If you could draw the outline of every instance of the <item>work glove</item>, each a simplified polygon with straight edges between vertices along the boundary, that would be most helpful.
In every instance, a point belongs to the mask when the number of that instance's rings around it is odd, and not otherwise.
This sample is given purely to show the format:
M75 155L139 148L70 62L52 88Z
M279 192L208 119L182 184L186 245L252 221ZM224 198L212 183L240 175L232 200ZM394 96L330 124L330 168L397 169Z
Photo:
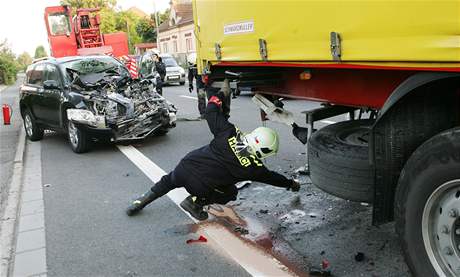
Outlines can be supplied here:
M189 86L189 93L192 93L193 89L194 88L192 83L190 83Z
M298 192L300 189L300 183L298 182L294 179L291 180L291 185L286 189L288 190L292 190L294 192Z

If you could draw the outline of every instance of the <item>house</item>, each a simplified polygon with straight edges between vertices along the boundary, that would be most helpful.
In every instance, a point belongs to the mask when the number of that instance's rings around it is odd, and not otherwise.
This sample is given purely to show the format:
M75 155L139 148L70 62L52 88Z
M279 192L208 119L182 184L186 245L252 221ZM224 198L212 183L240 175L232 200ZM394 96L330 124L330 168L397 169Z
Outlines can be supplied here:
M171 3L170 14L169 19L165 21L158 27L159 31L159 35L158 40L160 53L168 53L174 56L180 64L185 65L187 56L196 51L194 30L193 13L192 4L190 0L173 0Z
M135 49L135 55L141 55L145 53L145 52L149 50L155 49L157 48L156 43L146 42L142 43L139 43L134 45Z

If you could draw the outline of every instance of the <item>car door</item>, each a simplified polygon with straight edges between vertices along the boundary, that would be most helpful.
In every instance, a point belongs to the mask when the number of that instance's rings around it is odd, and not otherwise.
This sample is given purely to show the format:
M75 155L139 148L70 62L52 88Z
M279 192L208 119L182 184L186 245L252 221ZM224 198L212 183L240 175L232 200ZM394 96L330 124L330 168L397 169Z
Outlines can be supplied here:
M34 117L37 121L44 121L44 111L42 106L43 96L43 89L44 71L45 67L44 64L36 64L27 74L27 79L26 84L22 87L22 91L24 95L23 100L27 107L31 112Z
M62 97L63 85L62 79L59 70L57 66L53 64L45 64L45 76L44 81L55 81L58 87L52 88L43 87L42 106L43 111L45 120L51 125L58 126L60 121L60 105Z

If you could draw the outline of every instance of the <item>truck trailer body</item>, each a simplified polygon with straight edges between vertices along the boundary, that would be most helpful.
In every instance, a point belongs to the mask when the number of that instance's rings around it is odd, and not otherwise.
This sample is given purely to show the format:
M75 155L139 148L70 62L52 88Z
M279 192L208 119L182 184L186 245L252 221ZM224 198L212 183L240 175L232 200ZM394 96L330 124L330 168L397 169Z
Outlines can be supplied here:
M306 112L306 120L312 134L308 143L308 158L312 182L323 190L346 199L369 202L373 205L373 223L377 225L396 220L396 227L407 262L415 276L460 276L460 163L460 0L432 1L389 1L367 0L320 1L316 0L260 1L194 0L193 4L197 50L197 62L199 69L210 86L226 79L273 100L283 97L312 100L324 103L322 108ZM368 118L338 123L313 132L314 121L349 112L352 120L356 110L362 112L371 111Z

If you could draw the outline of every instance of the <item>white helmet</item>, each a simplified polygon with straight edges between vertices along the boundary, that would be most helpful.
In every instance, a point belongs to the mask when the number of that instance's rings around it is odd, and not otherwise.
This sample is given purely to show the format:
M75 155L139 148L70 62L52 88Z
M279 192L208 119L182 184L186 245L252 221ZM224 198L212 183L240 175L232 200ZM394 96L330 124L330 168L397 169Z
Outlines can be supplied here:
M258 127L250 133L245 135L243 139L244 144L248 146L248 151L260 159L263 159L275 154L278 152L279 145L279 141L278 134L273 130L269 128L265 127Z

